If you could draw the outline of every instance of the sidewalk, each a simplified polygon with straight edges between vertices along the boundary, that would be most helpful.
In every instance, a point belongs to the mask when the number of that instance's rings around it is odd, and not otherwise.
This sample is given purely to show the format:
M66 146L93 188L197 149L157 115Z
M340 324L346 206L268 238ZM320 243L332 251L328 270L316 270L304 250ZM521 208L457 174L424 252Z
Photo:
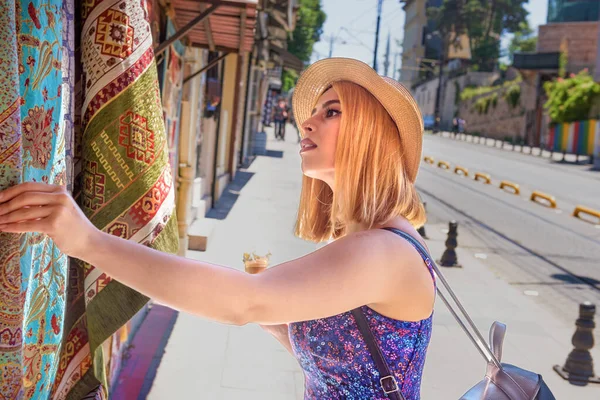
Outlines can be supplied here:
M152 400L191 399L229 400L244 399L303 399L303 375L294 358L275 340L257 326L231 327L207 321L181 312L174 327L148 397ZM252 251L259 253L273 252L272 265L301 256L316 249L316 245L294 238L293 230L301 183L301 174L296 132L289 126L286 143L274 141L269 129L268 149L283 152L283 157L258 157L246 172L254 174L240 191L238 199L226 219L218 221L206 252L190 252L187 257L243 269L242 253ZM495 276L466 251L458 248L458 257L464 268L443 271L486 338L489 327L495 319L508 324L503 361L541 373L558 399L600 399L600 386L575 387L562 380L552 369L553 364L563 364L571 349L570 339L574 331L574 322L566 325L548 313L523 294ZM442 303L437 301L434 321L435 327L426 365L422 388L422 399L456 399L485 375L485 362L455 322ZM442 230L445 226L427 226L428 244L435 258L443 253L445 236ZM600 355L597 347L592 354L596 360L596 370L600 369Z

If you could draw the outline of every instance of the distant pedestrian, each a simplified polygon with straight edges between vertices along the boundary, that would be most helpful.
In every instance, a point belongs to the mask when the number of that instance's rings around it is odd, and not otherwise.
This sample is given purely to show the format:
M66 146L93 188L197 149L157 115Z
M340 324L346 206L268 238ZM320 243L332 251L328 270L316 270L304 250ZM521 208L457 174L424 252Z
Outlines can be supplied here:
M452 130L454 137L459 131L459 118L455 117L452 122Z
M460 118L458 120L458 132L460 133L464 133L466 128L466 122L464 119Z
M272 113L272 119L275 124L275 138L281 140L285 140L285 127L289 117L289 111L290 109L285 98L281 97L273 108Z

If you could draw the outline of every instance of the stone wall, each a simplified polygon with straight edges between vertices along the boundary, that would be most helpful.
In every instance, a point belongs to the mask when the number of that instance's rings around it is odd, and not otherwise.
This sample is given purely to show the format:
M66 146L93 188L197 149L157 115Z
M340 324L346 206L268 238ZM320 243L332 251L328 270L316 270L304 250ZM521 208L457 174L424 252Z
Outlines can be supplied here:
M477 96L467 101L461 101L459 109L459 114L466 122L466 132L471 133L478 133L484 136L497 139L520 138L524 138L525 136L528 118L531 118L531 110L535 109L535 87L528 82L523 81L519 83L521 91L519 104L515 108L511 108L504 98L506 88L500 88L492 92ZM480 114L475 108L475 104L478 99L492 95L492 94L497 93L498 98L496 107L490 105L487 113Z
M462 75L448 79L444 78L442 97L440 104L440 117L441 128L447 130L451 129L453 119L458 108L458 104L456 101L456 89L461 90L468 86L487 86L499 78L499 74L494 72L474 72L470 71ZM435 108L435 102L439 80L440 78L436 77L424 82L411 91L420 109L423 116L434 116Z
M459 93L467 86L490 86L495 80L499 78L499 73L493 72L480 72L470 71L458 77L451 78L445 81L445 86L443 92L443 100L441 104L441 125L442 129L450 130L452 126L452 121L459 108L459 104L457 101L457 88Z

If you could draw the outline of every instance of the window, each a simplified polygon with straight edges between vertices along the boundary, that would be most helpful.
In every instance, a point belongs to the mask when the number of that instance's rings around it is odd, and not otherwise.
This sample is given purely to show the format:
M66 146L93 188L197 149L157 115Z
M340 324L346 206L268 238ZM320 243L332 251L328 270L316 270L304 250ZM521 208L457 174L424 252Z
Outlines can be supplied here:
M547 23L568 22L598 21L600 18L600 2L597 0L548 0L548 12Z

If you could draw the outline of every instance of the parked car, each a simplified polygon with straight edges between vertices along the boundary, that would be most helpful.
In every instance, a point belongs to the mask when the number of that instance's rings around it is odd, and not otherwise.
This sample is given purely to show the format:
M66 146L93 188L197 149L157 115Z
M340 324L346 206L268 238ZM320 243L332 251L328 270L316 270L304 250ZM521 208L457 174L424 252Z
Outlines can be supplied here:
M435 119L433 115L425 115L423 116L424 128L426 130L434 130L435 126Z

